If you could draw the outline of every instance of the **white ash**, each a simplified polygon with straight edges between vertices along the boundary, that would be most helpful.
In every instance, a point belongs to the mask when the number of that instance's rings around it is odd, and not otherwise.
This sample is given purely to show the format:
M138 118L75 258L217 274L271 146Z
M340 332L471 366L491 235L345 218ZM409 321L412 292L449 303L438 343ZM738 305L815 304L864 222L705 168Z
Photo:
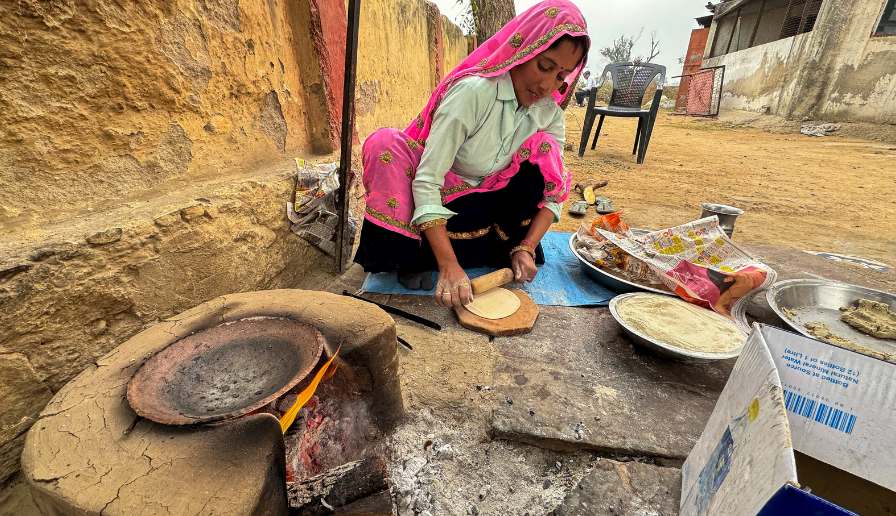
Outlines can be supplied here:
M460 417L440 417L428 408L409 415L408 420L389 438L387 466L398 515L453 514L545 514L556 508L583 476L591 459L588 453L562 454L507 441L491 441L486 433L486 421Z

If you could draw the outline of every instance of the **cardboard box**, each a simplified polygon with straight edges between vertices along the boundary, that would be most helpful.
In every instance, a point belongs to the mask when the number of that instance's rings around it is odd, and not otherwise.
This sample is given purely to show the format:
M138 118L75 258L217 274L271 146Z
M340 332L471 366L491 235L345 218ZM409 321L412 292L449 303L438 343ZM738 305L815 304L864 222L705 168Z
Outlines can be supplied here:
M854 514L896 514L896 384L896 365L771 327L755 325L704 431L683 466L681 514Z

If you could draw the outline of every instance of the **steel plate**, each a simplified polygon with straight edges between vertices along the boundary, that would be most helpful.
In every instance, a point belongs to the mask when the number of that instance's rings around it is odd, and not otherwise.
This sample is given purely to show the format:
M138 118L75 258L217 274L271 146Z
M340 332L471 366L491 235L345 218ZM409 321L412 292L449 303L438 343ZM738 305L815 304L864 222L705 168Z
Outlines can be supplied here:
M614 297L609 304L611 314L624 331L637 343L664 355L679 358L706 360L720 360L734 358L740 355L743 345L734 350L723 353L710 353L685 350L673 345L659 340L642 333L628 325L624 319L620 316L617 309L620 303L629 298L637 296L650 296L655 294L637 292L624 294ZM714 312L708 311L714 316L734 324L730 319ZM744 343L746 342L747 335L744 333ZM680 300L683 304L687 301Z
M622 293L639 292L651 292L659 294L674 296L673 292L654 287L648 286L633 282L617 276L592 264L587 260L578 254L575 248L575 243L577 240L577 236L574 232L570 237L569 242L569 248L580 263L585 273L597 282L610 289L616 292ZM637 234L638 230L631 230Z
M896 295L859 286L815 279L796 279L776 283L765 293L768 304L783 321L794 330L806 336L818 340L808 330L805 325L812 322L823 322L835 334L878 352L891 355L896 353L896 341L879 339L860 332L840 320L840 307L854 305L858 299L868 299L884 303L896 311Z

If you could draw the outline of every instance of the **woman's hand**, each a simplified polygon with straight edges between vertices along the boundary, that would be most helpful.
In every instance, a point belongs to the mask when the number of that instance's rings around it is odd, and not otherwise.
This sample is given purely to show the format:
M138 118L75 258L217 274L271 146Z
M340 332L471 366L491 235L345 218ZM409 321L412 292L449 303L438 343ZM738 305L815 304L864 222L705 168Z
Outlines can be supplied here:
M470 281L463 269L457 263L453 263L441 268L440 266L439 277L435 292L435 297L438 304L442 306L451 307L459 307L470 303L473 299L473 295Z
M511 264L515 280L529 282L533 281L538 272L538 269L532 256L527 252L523 250L519 250L512 255L511 260Z
M535 251L545 234L553 222L554 218L553 212L548 207L543 207L539 211L533 218L526 236L520 243L522 248L515 248L511 256L511 266L516 281L524 281L529 282L533 281L538 272L534 257Z

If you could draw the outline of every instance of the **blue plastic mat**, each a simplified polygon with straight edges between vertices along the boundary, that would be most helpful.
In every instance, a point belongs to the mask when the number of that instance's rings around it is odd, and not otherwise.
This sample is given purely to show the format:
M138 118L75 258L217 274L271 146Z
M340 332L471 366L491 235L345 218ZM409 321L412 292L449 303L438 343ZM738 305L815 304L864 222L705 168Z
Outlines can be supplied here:
M571 233L548 232L542 240L542 244L545 255L545 265L540 267L535 280L530 284L526 284L522 287L538 305L562 306L605 306L616 294L597 283L585 274L578 260L572 253L567 244ZM433 290L428 291L407 289L400 284L395 273L368 274L362 286L363 291L373 293L419 295L433 296ZM467 270L468 275L472 278L491 272L492 269L479 268Z

